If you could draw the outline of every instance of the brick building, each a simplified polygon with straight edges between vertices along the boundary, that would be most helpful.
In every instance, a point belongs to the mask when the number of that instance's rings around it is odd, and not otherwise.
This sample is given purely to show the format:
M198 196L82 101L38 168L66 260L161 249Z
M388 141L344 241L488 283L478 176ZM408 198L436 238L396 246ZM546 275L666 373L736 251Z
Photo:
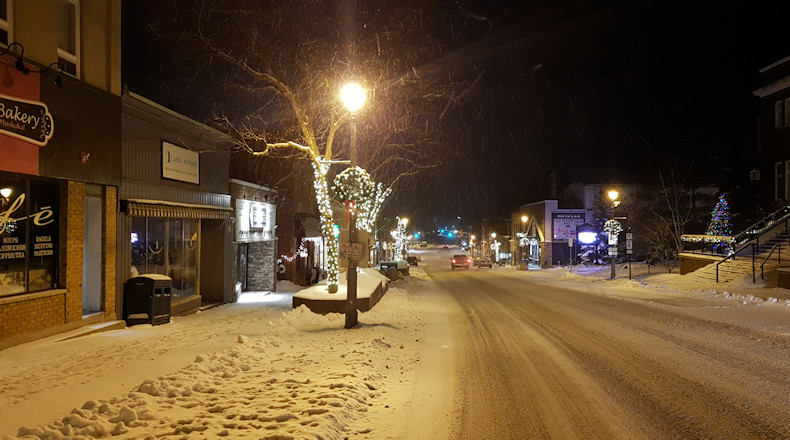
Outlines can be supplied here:
M236 281L241 291L275 291L276 287L277 238L275 234L276 226L276 201L277 191L263 185L255 184L235 179L230 179L232 202L235 210L234 237L236 252Z
M115 240L116 231L117 191L121 176L120 157L120 0L88 2L74 0L30 1L8 0L0 4L0 45L4 53L0 58L0 105L15 112L4 112L0 118L0 348L86 325L116 319Z

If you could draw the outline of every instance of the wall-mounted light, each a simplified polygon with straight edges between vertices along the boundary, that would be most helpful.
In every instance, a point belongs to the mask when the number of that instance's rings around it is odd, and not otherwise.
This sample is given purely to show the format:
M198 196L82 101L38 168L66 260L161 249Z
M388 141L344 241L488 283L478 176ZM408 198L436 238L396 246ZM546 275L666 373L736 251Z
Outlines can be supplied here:
M28 74L30 71L30 69L26 67L23 60L24 54L24 48L22 44L18 42L14 41L5 48L0 55L5 55L9 53L12 47L17 46L20 50L20 54L17 55L17 59L13 66L24 74Z
M4 188L0 189L0 195L5 198L8 198L12 193L12 189L10 188Z
M58 73L52 81L56 86L62 88L63 71L61 67L59 62L56 61L49 64L41 73L45 73L54 67L58 67Z

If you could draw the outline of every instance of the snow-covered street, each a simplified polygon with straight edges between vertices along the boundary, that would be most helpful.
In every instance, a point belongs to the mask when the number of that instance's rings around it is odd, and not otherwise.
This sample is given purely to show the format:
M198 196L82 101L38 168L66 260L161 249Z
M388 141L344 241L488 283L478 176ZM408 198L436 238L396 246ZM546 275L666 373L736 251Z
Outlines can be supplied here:
M178 438L373 439L449 438L457 422L461 381L456 370L463 341L458 340L447 315L458 312L458 303L432 280L434 267L449 271L441 254L433 262L426 252L428 266L413 268L409 279L391 283L389 291L370 312L360 314L359 328L343 330L343 315L315 315L303 307L290 310L291 296L298 288L284 283L276 294L246 296L243 303L227 305L188 316L175 317L170 324L158 326L143 325L66 340L64 334L0 351L0 438L156 438L170 435ZM731 292L715 286L685 285L680 275L654 274L641 280L604 280L593 268L555 269L531 272L496 267L488 272L494 280L498 274L515 282L519 279L559 286L584 294L603 296L745 328L769 332L768 342L786 339L790 333L790 304L778 289L769 293L767 300L748 293L749 285L729 286Z

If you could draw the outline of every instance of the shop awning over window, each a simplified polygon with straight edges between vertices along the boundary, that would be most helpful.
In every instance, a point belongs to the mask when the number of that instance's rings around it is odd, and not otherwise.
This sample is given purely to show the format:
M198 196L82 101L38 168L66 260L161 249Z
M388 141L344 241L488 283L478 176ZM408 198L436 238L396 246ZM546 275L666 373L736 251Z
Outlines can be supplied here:
M210 207L203 206L177 205L154 203L148 203L133 201L122 201L121 210L131 216L169 218L183 218L206 219L226 219L231 217L233 213L232 208Z

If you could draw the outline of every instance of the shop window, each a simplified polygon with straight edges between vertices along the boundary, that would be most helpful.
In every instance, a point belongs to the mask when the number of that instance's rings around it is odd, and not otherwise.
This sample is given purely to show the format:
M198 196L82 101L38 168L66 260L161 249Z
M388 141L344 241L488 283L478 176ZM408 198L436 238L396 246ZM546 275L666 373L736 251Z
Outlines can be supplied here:
M184 247L184 272L182 284L182 293L186 296L192 295L196 293L197 276L198 236L198 220L194 219L183 219Z
M172 219L133 217L131 238L132 264L130 276L135 276L139 274L154 273L164 274L172 278L173 286L172 293L174 297L186 297L197 293L198 219Z
M40 215L37 220L36 216L29 222L30 230L30 250L29 291L39 291L53 288L58 263L55 257L55 251L58 244L57 238L58 234L58 224L53 217L42 219ZM54 215L53 207L58 207L59 195L56 186L48 182L30 181L30 192L34 197L29 201L30 213L35 216L39 212L45 215Z
M11 179L0 177L0 296L41 291L57 287L57 279L58 261L57 257L58 229L57 215L59 204L59 193L57 183L19 179Z
M80 4L79 0L57 0L58 44L58 64L63 71L75 76L79 76L79 26Z

